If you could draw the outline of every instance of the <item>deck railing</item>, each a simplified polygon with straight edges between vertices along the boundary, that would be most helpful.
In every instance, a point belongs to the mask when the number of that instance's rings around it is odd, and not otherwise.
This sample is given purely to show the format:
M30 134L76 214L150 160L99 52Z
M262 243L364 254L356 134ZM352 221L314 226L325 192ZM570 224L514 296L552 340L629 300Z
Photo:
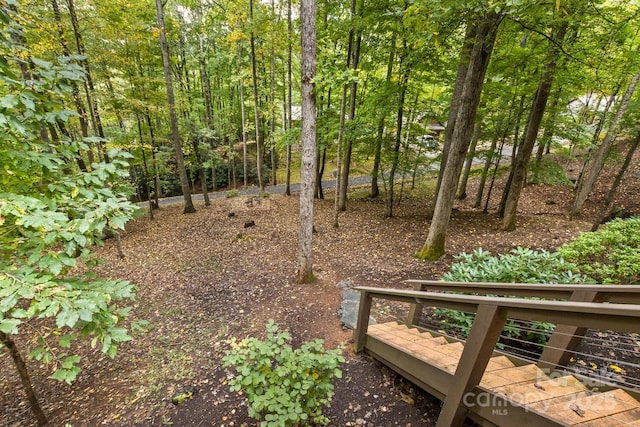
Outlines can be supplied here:
M504 295L533 296L537 298L563 298L568 300L528 299L499 296L487 296L451 294L440 292L427 292L419 290L401 290L365 287L355 288L361 292L357 329L354 333L354 345L356 353L365 349L368 323L374 298L408 303L416 306L407 322L413 323L421 307L425 305L452 309L476 314L475 318L456 369L453 381L447 393L437 426L461 426L467 413L463 397L479 384L507 320L542 321L584 329L589 328L622 332L638 332L640 323L640 307L637 303L640 292L633 290L633 286L549 285L464 284L420 281L413 283L421 289L427 287L434 290ZM619 302L635 302L631 304L623 304Z
M582 302L602 302L640 305L640 285L561 284L488 283L448 282L424 280L407 280L406 283L413 285L413 289L417 291L446 292L455 292L467 294L523 297ZM588 328L552 322L557 324L540 357L538 363L539 368L555 369L560 366L566 366L581 342ZM416 303L411 306L407 321L407 325L417 325L422 314L422 304Z

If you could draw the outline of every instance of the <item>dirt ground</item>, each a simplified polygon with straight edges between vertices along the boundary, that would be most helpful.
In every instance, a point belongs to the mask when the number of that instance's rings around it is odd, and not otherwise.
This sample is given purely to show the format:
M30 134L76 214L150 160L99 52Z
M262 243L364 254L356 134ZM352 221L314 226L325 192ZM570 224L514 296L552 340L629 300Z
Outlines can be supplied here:
M182 216L180 204L155 210L155 219L142 218L129 223L121 241L126 258L119 261L112 239L100 251L106 262L100 269L101 275L129 279L139 287L132 317L150 322L146 332L135 332L133 341L122 344L113 360L86 346L78 350L83 356L83 371L72 386L46 379L51 372L31 360L29 364L32 379L52 426L135 426L233 426L256 425L248 416L244 397L228 391L229 372L220 365L230 337L263 336L265 325L270 318L292 334L295 347L305 340L323 338L327 347L344 346L343 378L335 382L335 398L325 413L335 426L433 426L441 404L366 356L353 354L350 345L353 333L343 329L337 314L341 298L337 283L347 281L357 285L408 288L403 281L410 278L437 279L453 261L453 255L480 247L493 252L506 252L518 246L552 250L589 228L593 212L604 196L604 187L596 191L583 220L569 221L566 214L573 194L570 187L530 186L524 189L516 232L503 232L493 209L488 215L470 207L471 201L458 203L452 215L446 255L438 262L423 262L413 257L425 241L428 229L427 198L405 197L392 218L384 219L384 200L367 200L365 188L352 193L347 212L340 215L340 228L332 228L333 200L316 201L314 245L314 263L317 282L305 285L294 284L297 242L297 198L275 195L260 201L246 197L214 200L209 208L196 203L197 213ZM13 427L35 425L14 368L6 352L0 352L0 425ZM636 194L639 172L636 164L618 202L637 210ZM175 392L193 386L195 395L178 407L170 402ZM23 335L16 342L27 353L35 337ZM245 221L255 221L255 226L245 228ZM469 194L475 194L474 183L470 183ZM377 312L373 314L387 317L390 313Z

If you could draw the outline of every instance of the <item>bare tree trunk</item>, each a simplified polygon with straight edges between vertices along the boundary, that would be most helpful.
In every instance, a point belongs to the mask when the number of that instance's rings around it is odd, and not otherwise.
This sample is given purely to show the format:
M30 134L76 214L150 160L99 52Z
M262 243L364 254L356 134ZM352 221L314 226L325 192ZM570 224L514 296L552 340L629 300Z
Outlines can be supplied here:
M316 117L315 94L316 51L315 0L301 0L301 38L302 50L301 69L302 127L301 131L302 143L302 152L300 190L299 213L298 260L298 268L297 273L298 283L306 283L314 280L312 251L314 190L316 138Z
M13 360L19 375L20 379L33 413L39 426L44 426L48 424L48 420L39 403L31 382L26 365L21 355L14 342L9 335L3 332L0 332L0 342L7 349Z
M458 189L455 197L459 200L464 200L467 196L466 190L467 184L474 157L475 159L476 148L479 138L481 131L481 125L478 123L476 123L473 134L471 143L469 149L467 153L464 167L461 179L458 185Z
M385 118L385 114L382 114L379 120L378 124L373 167L371 175L371 192L370 196L374 198L379 196L379 191L378 180L381 158L383 138ZM393 33L391 44L389 59L387 65L386 83L389 84L392 78L393 66L395 60L396 44L396 35Z
M338 206L340 211L346 211L346 204L348 184L353 143L353 136L348 134L345 140L345 150L343 162L342 175L340 181L339 203ZM356 70L358 66L360 53L361 35L361 30L355 31L355 24L352 22L349 38L349 44L347 64L348 69L351 62L351 69ZM353 121L355 117L357 88L357 81L353 80L350 86L350 97L349 122ZM362 6L357 10L357 0L352 0L351 11L352 20L356 20L356 13L361 13ZM351 48L353 45L353 51Z
M256 161L258 182L260 190L264 190L264 183L262 177L263 154L261 145L260 122L259 96L258 92L257 75L256 65L255 44L255 39L253 27L254 23L253 14L253 0L249 0L249 17L251 25L250 38L250 51L251 61L252 83L254 107L255 125L256 149Z
M452 138L455 127L461 100L462 100L462 93L468 68L476 37L477 27L474 25L467 25L464 43L461 52L458 66L456 79L454 83L454 87L448 115L444 138L442 159L435 191L436 197L439 193L439 191L448 159L448 157L452 142Z
M184 205L183 214L196 212L192 200L188 177L186 171L178 127L178 122L176 114L175 103L168 48L165 31L164 22L164 17L162 0L156 0L156 5L157 21L160 32L160 41L162 53L165 82L169 108L172 137L176 161L176 165L179 174L184 200Z
M537 137L554 79L561 46L564 40L567 29L568 23L565 19L559 25L552 35L552 39L546 59L545 68L540 81L534 101L532 105L523 143L519 147L511 185L506 200L502 229L506 231L513 231L516 227L517 206L521 192L526 182L527 168L532 151Z
M620 185L623 177L631 163L636 150L640 144L640 132L639 132L629 148L624 163L618 172L610 189L604 204L592 226L591 231L595 232L603 221L612 205L613 200Z
M287 0L287 28L288 42L287 65L287 123L286 127L289 131L292 127L292 11L291 0ZM292 150L290 139L287 143L286 154L286 167L285 190L285 195L291 195L290 185L291 183L291 160Z
M433 217L425 244L421 250L416 256L421 259L437 259L445 253L446 234L454 200L455 192L466 152L470 142L485 75L492 52L498 28L502 20L502 15L487 11L478 21L468 24L476 27L476 30L467 30L475 35L473 46L469 56L468 66L465 73L464 83L460 96L450 148L436 201ZM464 49L461 55L465 56L470 53Z
M99 137L104 139L105 137L98 108L97 100L93 96L95 89L89 64L84 47L73 0L67 0L68 7L76 43L78 55L85 56L85 59L81 62L85 71L85 92L94 134ZM110 162L106 148L102 142L98 142L98 148L103 157L105 162Z
M574 218L580 215L585 202L594 185L601 170L604 164L613 142L618 133L620 122L628 107L640 79L640 74L633 75L633 77L621 102L604 139L601 145L596 152L589 165L586 169L581 181L578 186L578 189L571 212L571 217Z
M248 171L247 138L245 123L246 119L246 115L244 101L244 85L242 79L242 72L241 68L242 62L242 46L239 42L238 47L238 75L240 76L239 87L239 97L241 113L241 128L243 147L243 184L246 189L248 182Z
M396 127L395 145L394 147L392 164L388 180L388 187L386 193L386 208L385 217L393 217L394 185L395 174L398 167L401 141L403 122L403 116L406 92L411 69L409 64L406 64L407 46L405 39L403 42L403 53L399 60L399 66L402 71L401 81L399 82L398 105L398 109Z

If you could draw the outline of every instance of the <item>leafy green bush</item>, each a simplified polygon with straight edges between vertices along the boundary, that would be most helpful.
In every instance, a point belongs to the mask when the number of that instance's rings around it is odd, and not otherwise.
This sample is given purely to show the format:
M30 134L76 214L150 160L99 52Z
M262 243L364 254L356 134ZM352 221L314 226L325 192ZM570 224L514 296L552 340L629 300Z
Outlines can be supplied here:
M539 162L531 162L530 170L533 174L532 183L536 184L557 185L562 184L573 185L566 175L564 167L556 162L547 160L542 160Z
M240 196L239 195L239 191L236 189L230 189L232 190L228 190L225 195L226 197L227 198L231 198Z
M561 247L558 252L560 256L576 264L579 270L600 283L640 284L640 216L624 220L617 219L610 222L598 231L581 233L579 237Z
M458 262L454 263L449 271L442 276L442 281L459 282L530 283L560 283L569 284L588 283L590 279L578 273L576 265L566 261L557 253L551 253L545 250L537 251L531 249L518 247L509 253L496 256L479 248L470 254L464 253L457 256ZM462 334L467 335L473 323L474 315L453 310L443 309L437 311L446 327L459 330ZM526 338L536 342L545 342L547 333L554 329L554 325L546 322L532 322ZM524 333L519 322L509 321L505 327L504 333L508 336L519 336Z
M561 283L572 284L590 282L588 278L578 273L577 265L567 261L557 253L551 253L545 250L537 251L527 248L518 247L509 253L496 256L492 256L490 252L479 249L470 254L464 253L456 256L457 262L452 265L450 270L442 276L442 281L475 282L516 283Z
M246 338L239 342L232 340L232 346L223 359L223 366L235 368L236 374L230 382L231 391L245 391L249 404L249 416L262 421L260 426L286 426L315 424L326 425L329 421L322 413L323 407L328 406L333 395L333 377L342 378L342 371L337 367L345 360L341 355L341 349L325 350L321 339L303 343L300 348L293 350L290 344L291 336L286 332L278 332L278 327L271 319L266 326L267 336L264 341L254 338Z

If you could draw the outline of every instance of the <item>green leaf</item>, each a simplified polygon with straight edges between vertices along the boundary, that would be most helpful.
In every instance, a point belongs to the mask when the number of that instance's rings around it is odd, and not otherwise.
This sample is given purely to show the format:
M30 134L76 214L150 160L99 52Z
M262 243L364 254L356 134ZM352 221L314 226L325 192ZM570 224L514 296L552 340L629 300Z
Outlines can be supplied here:
M2 332L6 334L17 334L18 332L18 326L23 322L19 319L4 319L0 320L0 332Z

